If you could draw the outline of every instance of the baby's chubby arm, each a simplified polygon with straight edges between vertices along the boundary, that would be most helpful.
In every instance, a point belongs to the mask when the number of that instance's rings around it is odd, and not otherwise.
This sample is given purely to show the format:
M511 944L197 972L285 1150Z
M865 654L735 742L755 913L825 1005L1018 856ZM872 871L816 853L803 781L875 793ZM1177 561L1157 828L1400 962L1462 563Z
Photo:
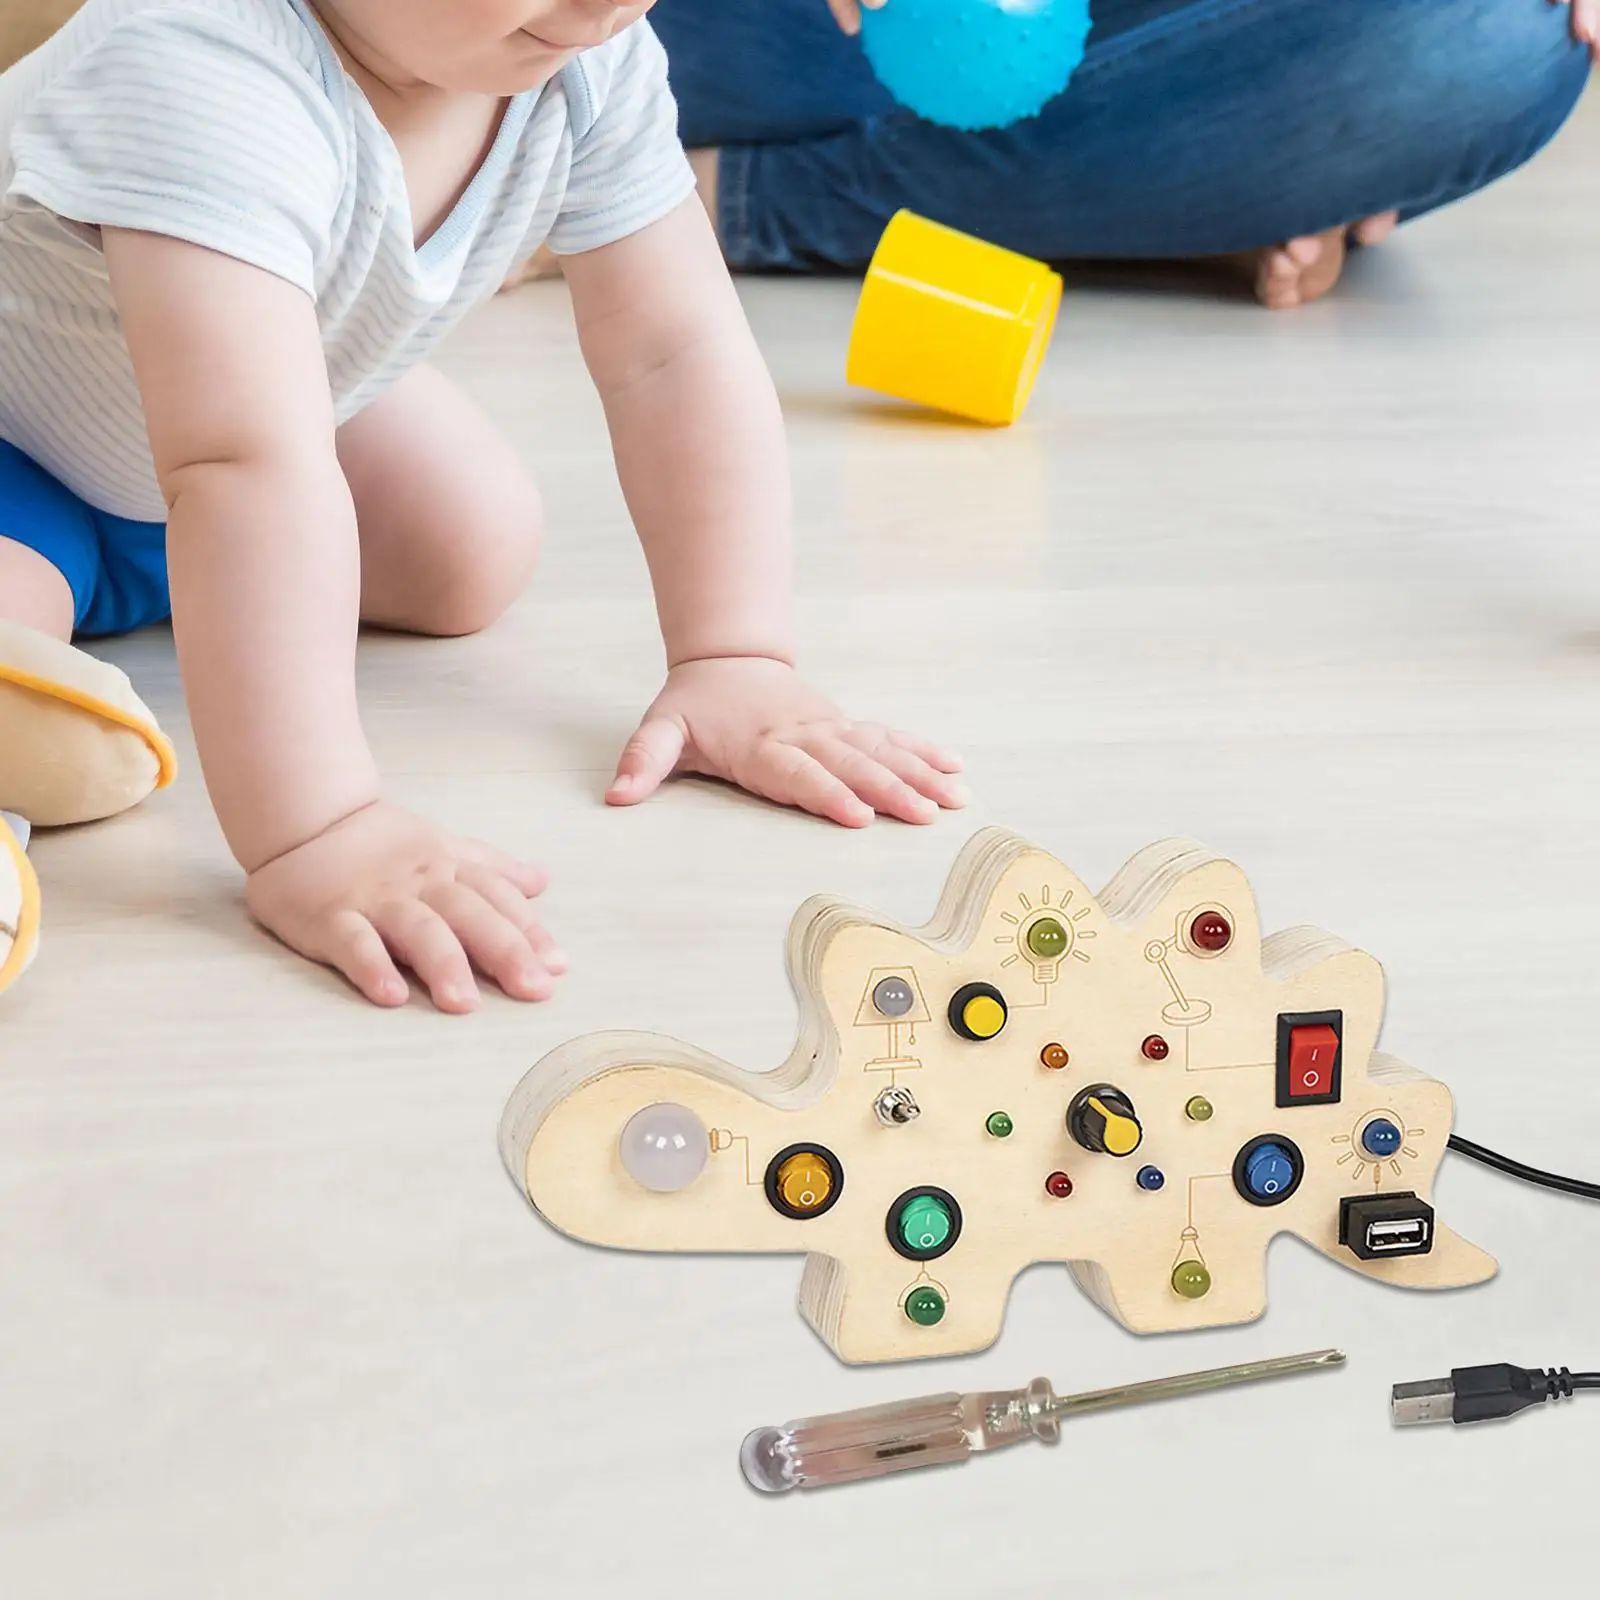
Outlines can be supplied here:
M169 510L168 550L176 635L191 716L209 791L230 846L248 873L377 799L379 778L361 728L353 683L360 568L354 511L333 447L334 424L315 321L306 299L287 284L217 255L153 235L108 232L104 243L123 328L135 364L157 471Z
M608 800L615 805L641 802L676 770L722 778L773 801L799 806L849 826L865 825L876 811L920 823L965 802L956 759L920 740L847 719L794 672L788 452L778 400L701 204L692 197L665 218L633 236L564 260L584 354L604 402L621 480L651 571L669 668L665 685L624 752Z
M256 919L301 954L336 968L377 1004L400 1004L409 992L395 962L411 967L444 1010L468 1010L477 998L473 961L516 997L539 998L551 991L550 967L526 899L544 886L538 870L386 805L359 716L353 671L360 603L360 555L355 508L335 451L335 426L315 308L302 292L278 278L218 254L156 235L105 230L105 252L123 328L140 386L156 468L169 510L167 542L175 637L204 777L228 843L248 875L247 900Z

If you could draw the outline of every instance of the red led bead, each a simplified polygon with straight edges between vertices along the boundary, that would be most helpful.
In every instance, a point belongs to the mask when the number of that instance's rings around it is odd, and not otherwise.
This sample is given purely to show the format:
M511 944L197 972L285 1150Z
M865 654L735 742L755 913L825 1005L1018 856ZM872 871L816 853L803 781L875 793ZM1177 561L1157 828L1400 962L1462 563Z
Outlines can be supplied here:
M1167 1041L1161 1036L1153 1034L1144 1039L1141 1046L1141 1052L1148 1059L1152 1061L1161 1061L1166 1059L1170 1052L1170 1047Z
M1055 1171L1050 1174L1045 1183L1046 1190L1052 1197L1062 1199L1069 1197L1073 1191L1073 1184L1069 1175L1061 1171Z
M1233 930L1227 918L1215 910L1201 912L1192 922L1189 932L1190 940L1197 949L1212 953L1218 953L1226 949L1231 942Z

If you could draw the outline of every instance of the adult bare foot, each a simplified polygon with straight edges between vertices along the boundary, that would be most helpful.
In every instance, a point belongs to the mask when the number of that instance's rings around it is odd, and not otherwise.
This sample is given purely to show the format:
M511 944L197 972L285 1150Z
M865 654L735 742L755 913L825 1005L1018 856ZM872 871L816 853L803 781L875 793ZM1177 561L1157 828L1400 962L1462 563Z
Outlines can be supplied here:
M1252 273L1255 291L1262 304L1272 310L1291 309L1311 303L1329 291L1341 276L1350 242L1366 246L1378 244L1392 232L1399 220L1396 212L1387 212L1367 218L1350 227L1333 228L1320 234L1295 238L1277 246L1243 254L1239 261Z

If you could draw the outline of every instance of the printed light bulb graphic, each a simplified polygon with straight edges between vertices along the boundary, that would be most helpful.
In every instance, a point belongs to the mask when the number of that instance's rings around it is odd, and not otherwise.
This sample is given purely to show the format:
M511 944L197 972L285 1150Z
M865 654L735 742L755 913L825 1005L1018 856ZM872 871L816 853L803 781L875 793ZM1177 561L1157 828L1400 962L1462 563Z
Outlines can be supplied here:
M1053 891L1048 884L1041 887L1037 899L1026 893L1018 894L1018 912L1002 911L1000 920L1016 931L998 934L994 942L1012 949L1001 961L1002 970L1021 960L1029 966L1036 982L1043 987L1056 983L1062 962L1069 959L1087 963L1089 956L1083 945L1097 937L1094 928L1081 926L1092 913L1088 905L1070 909L1074 896L1072 890Z
M1071 951L1072 935L1068 925L1052 913L1044 913L1037 916L1022 929L1019 947L1026 961L1032 966L1036 980L1042 984L1054 983L1058 978L1060 961Z

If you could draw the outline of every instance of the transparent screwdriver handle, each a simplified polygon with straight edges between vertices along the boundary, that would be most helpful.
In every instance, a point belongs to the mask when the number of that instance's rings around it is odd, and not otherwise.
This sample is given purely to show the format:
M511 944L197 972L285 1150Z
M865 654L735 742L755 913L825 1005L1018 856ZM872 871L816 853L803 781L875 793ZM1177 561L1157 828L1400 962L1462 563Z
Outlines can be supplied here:
M849 1482L903 1470L962 1461L974 1453L999 1448L1033 1437L1054 1441L1060 1429L1053 1411L1055 1397L1048 1381L1039 1378L1025 1389L966 1394L950 1393L791 1422L782 1427L758 1429L746 1438L740 1457L746 1477L755 1487L771 1492Z
M1047 1380L1039 1378L1023 1389L962 1394L948 1393L759 1429L747 1436L741 1450L741 1466L749 1483L768 1493L851 1482L915 1468L965 1461L972 1454L1000 1448L1032 1438L1054 1443L1063 1417L1189 1394L1340 1365L1344 1354L1331 1349L1170 1377L1058 1398Z

